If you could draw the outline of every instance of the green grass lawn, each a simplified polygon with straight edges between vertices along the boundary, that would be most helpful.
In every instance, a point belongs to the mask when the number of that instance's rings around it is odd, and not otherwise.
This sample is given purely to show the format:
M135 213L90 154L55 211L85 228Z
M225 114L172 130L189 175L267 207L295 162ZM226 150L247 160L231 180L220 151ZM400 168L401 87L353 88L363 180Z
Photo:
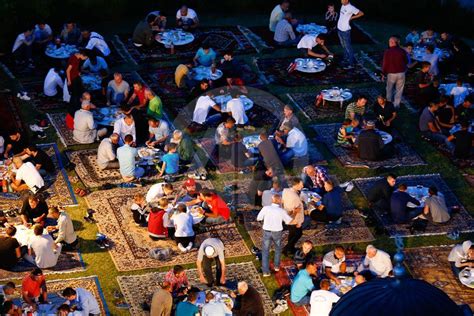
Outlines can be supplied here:
M110 255L105 251L100 250L94 242L97 231L97 225L86 223L82 220L87 207L83 198L78 197L79 206L67 209L74 221L81 240L81 251L87 268L85 272L69 274L60 274L49 277L58 279L94 275L98 276L112 315L127 315L128 311L118 310L114 307L113 290L119 288L115 277L125 274L140 274L152 271L163 271L169 268L155 269L122 273L117 271ZM422 141L417 130L417 116L406 110L402 110L399 119L399 129L407 143L413 146L428 164L425 166L396 168L392 170L396 175L435 173L440 173L464 205L472 210L474 203L474 191L465 181L462 174L473 170L458 170L449 160L430 145ZM373 35L380 43L369 47L365 46L354 46L355 50L380 50L384 48L387 37L391 34L396 33L405 35L409 28L405 26L386 24L362 19L359 23L364 29ZM368 177L380 174L377 170L366 169L344 168L325 147L317 145L328 161L329 173L337 176L341 182L358 177ZM267 24L267 15L255 15L230 18L212 17L208 19L201 17L202 21L212 21L212 25L231 25L235 24L250 25ZM442 235L431 237L409 238L405 240L405 247L413 247L454 243ZM268 90L273 94L285 100L285 93L292 92L317 91L322 88L316 84L312 86L290 88L274 85L267 86ZM119 32L132 31L136 21L129 21L125 20L119 25L99 24L97 30L109 36ZM375 245L393 253L395 249L394 241L385 235L376 234ZM24 121L29 124L37 114L31 103L21 101L21 108ZM358 208L366 210L367 206L359 191L355 189L350 194L350 198ZM213 173L209 176L217 189L222 189L224 181L229 180L229 176L224 176ZM61 150L65 150L51 127L47 133L48 138L44 142L57 142ZM271 297L277 286L276 281L272 278L263 279ZM229 263L253 260L255 265L260 269L260 264L252 255L228 260ZM17 89L17 82L7 80L4 76L0 82L1 88ZM253 244L243 226L239 224L238 228L250 249ZM315 133L307 127L311 122L305 121L303 116L298 114L303 121L306 133L311 140ZM116 70L135 69L133 65L126 64L118 66ZM330 246L317 246L316 251L320 254L330 249ZM281 56L295 53L294 50L280 50L277 54ZM364 251L366 244L353 244L354 249ZM376 83L367 85L377 87L382 91L384 85ZM252 57L246 56L242 59L250 63ZM362 86L356 82L347 86L352 87ZM340 47L333 47L336 53L341 52ZM473 238L474 234L470 234L462 238ZM307 16L307 20L320 17ZM249 176L237 175L236 179ZM376 228L370 227L374 235ZM153 64L154 68L161 64ZM292 314L288 312L283 315Z

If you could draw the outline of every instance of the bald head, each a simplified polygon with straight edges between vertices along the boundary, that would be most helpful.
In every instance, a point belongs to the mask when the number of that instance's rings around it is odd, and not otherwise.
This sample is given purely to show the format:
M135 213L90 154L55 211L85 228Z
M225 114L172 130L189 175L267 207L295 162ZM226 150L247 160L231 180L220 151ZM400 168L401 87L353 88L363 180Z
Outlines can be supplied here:
M282 202L281 195L277 194L276 195L275 193L272 197L272 203L275 204L281 205L281 200Z
M366 249L366 253L369 258L373 258L376 254L377 253L377 249L372 245L368 245Z
M240 295L242 295L246 293L248 289L248 285L247 282L243 281L242 281L238 283L238 291Z

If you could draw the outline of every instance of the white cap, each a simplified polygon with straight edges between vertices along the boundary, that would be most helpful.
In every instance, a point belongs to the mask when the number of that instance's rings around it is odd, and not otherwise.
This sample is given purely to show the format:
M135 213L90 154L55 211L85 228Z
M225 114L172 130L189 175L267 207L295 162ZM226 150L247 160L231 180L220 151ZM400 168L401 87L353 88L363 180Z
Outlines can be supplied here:
M206 246L204 250L205 253L207 257L210 257L214 255L215 254L215 250L214 247L210 246Z
M368 251L372 249L377 250L376 247L372 246L374 245L369 244L366 248L366 253L370 252Z

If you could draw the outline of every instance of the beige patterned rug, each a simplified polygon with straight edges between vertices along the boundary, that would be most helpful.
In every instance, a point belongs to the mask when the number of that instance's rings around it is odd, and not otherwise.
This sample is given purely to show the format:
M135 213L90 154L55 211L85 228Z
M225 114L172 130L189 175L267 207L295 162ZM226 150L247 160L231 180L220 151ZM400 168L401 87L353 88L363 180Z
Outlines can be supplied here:
M149 313L142 310L140 304L145 301L150 302L153 294L156 290L159 282L162 282L166 271L159 273L152 273L140 275L128 276L120 276L117 278L121 289L126 299L127 303L131 305L130 312L131 315L149 315ZM252 262L244 262L246 263L231 264L227 265L227 269L226 273L228 281L245 281L256 289L260 294L264 302L266 316L272 314L273 304L264 284L261 280L258 272ZM190 269L186 271L190 284L199 287L199 278L196 269Z
M458 304L468 304L474 311L474 289L471 289L461 284L458 278L453 273L451 269L450 264L447 259L452 247L453 246L436 246L434 247L426 247L405 249L405 263L411 275L415 278L422 279L431 284L437 287L443 291Z
M65 147L76 145L80 145L80 143L76 142L73 138L73 131L67 128L66 123L65 125L66 113L47 113L47 116L51 123L55 129L59 138Z
M148 236L146 228L137 227L133 221L130 207L134 193L146 193L149 187L127 189L120 188L104 191L97 191L88 195L86 199L90 207L98 212L94 215L101 232L112 240L111 256L116 266L119 271L127 271L166 266L171 266L177 264L195 263L197 250L194 248L191 252L183 254L178 250L174 242L169 240L152 241ZM195 244L199 245L204 239L211 237L217 237L221 239L225 246L227 257L234 257L250 255L250 252L234 223L214 226L214 229L197 235ZM174 251L170 261L160 261L150 258L148 254L150 249L159 247L170 247ZM201 183L203 187L212 188L212 184L208 181ZM176 182L172 184L178 189L183 182Z

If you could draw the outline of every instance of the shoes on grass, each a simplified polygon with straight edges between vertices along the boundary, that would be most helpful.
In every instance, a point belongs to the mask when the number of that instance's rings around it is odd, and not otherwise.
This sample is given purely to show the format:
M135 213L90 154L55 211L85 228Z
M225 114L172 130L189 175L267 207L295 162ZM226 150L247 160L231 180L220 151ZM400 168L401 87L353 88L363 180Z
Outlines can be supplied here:
M272 312L275 314L279 314L282 313L288 309L288 305L286 301L287 300L277 300L277 304L278 304L273 310Z

